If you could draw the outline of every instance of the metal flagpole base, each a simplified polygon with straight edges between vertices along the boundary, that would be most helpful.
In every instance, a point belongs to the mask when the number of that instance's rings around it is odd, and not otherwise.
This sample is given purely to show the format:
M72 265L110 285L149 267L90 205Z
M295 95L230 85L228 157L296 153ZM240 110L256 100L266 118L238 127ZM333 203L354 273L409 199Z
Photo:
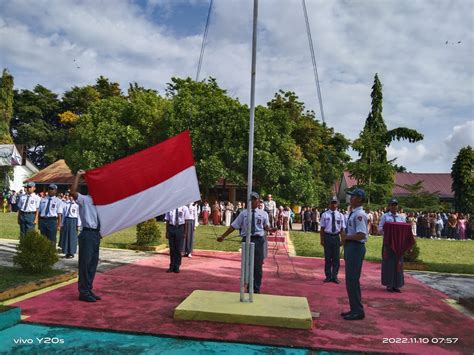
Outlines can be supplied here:
M246 243L242 241L241 246L241 266L240 287L240 302L245 302L245 281L246 267Z
M240 290L240 302L253 302L254 286L253 279L254 281L254 265L255 247L255 243L250 243L250 256L249 260L246 259L247 251L247 244L244 242L242 242L241 247L242 256L241 261L241 267ZM246 296L245 287L248 286L249 294L248 299ZM247 281L245 276L249 276Z

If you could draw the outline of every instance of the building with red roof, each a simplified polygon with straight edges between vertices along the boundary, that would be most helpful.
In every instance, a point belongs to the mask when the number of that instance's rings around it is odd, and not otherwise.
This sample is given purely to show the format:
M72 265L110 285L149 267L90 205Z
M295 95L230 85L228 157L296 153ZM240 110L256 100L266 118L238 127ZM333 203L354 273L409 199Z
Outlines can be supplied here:
M409 192L401 186L417 184L421 180L424 191L435 194L444 202L453 202L454 198L454 194L451 190L452 180L450 173L423 173L397 172L395 175L395 185L393 189L393 197L409 196ZM357 185L357 179L351 176L350 172L345 171L340 181L335 183L334 188L335 193L339 200L348 202L349 197L346 193L347 190L350 190Z

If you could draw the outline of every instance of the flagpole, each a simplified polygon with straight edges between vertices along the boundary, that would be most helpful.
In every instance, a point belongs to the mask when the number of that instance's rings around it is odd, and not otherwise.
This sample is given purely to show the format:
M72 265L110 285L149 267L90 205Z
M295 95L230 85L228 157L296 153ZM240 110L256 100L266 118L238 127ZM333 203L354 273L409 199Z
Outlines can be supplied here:
M247 224L246 248L242 250L243 264L245 268L243 274L245 278L245 282L241 282L240 297L241 302L253 302L253 273L250 269L251 264L253 267L253 260L251 260L250 236L252 219L251 218L251 194L252 190L253 168L254 131L255 99L255 88L256 66L257 31L258 4L258 0L254 0L253 17L252 53L251 80L250 109L249 142L248 162L247 197ZM246 301L244 295L245 291L243 285L247 283L249 290L249 299Z

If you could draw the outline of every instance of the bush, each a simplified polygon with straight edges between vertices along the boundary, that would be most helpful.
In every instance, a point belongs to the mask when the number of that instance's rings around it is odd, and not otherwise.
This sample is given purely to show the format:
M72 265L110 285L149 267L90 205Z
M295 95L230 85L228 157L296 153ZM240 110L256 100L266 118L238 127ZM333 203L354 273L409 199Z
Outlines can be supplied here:
M137 237L136 244L142 246L155 244L159 241L161 237L161 233L157 222L154 218L149 220L141 223L137 225L137 232L136 239Z
M26 236L20 238L20 241L17 247L17 255L14 256L13 260L15 265L19 265L26 273L38 273L50 270L54 264L58 261L58 258L55 246L44 236L40 235L36 230L30 230L24 235Z
M418 246L416 242L412 249L404 253L404 261L411 262L419 261L418 260L419 253L420 251Z

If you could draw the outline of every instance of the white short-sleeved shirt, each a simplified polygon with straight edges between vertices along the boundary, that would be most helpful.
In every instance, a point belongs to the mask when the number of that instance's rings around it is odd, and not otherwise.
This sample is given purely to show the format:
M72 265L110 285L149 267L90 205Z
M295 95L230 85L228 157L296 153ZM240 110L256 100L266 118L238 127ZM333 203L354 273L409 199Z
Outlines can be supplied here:
M269 226L269 218L268 213L261 209L257 208L255 211L255 236L265 236L265 227ZM231 226L235 229L241 229L240 236L247 236L248 219L247 218L247 209L242 211L232 223Z
M197 207L191 204L191 205L188 206L189 216L190 217L186 219L195 220L196 220L197 214Z
M192 219L190 216L189 210L187 206L182 206L177 208L178 216L178 225L182 225L185 224L185 220L188 219ZM165 218L166 221L171 225L175 225L176 221L176 209L175 209L166 213Z
M57 217L59 213L60 215L62 212L62 200L55 196L51 197L47 196L48 197L43 197L40 201L39 209L40 215L40 217ZM49 210L47 214L46 215L46 210L48 205L48 201L50 201L49 204Z
M393 215L391 212L386 212L381 218L378 228L379 232L383 234L383 227L386 221L387 222L406 222L406 219L402 216L398 214Z
M89 195L83 195L78 192L77 203L79 206L79 215L82 222L83 227L85 228L98 229L100 226L96 206L94 205L92 197Z
M77 220L78 226L81 226L81 220L79 214L79 205L74 201L66 200L68 201L62 201L61 210L62 215L63 217L61 221L61 226L63 226L66 218L76 218Z
M349 216L347 223L347 234L352 235L357 233L361 233L365 234L365 239L359 241L366 244L368 237L368 218L361 205L352 211Z
M36 212L39 207L41 198L37 195L34 193L29 194L31 195L25 194L23 194L20 196L17 204L22 212ZM28 200L28 205L26 205L26 204ZM30 196L29 200L28 196Z
M332 229L332 215L333 211L331 210L327 210L322 214L320 222L321 228L323 229L325 233L333 234ZM335 234L339 233L341 230L345 230L346 226L346 223L344 215L339 211L335 209L334 213L335 219Z

